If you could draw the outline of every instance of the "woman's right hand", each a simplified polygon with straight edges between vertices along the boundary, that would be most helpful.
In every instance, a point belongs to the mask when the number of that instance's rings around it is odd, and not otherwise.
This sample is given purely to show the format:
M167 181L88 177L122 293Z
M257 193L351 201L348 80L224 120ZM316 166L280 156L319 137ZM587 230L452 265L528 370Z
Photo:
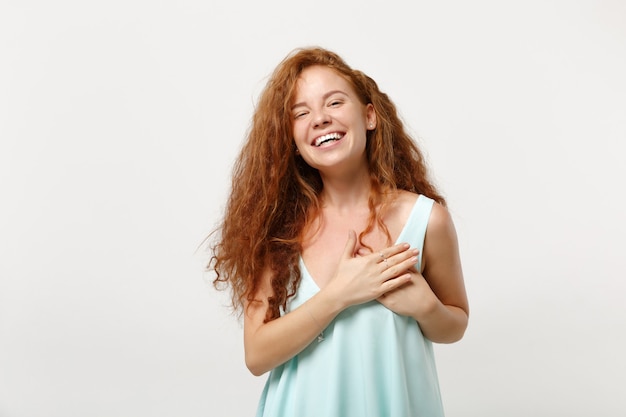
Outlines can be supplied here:
M351 230L342 255L336 271L333 277L324 288L325 292L336 299L343 308L367 302L378 298L384 294L397 288L410 281L412 276L407 271L417 263L419 251L415 249L411 249L409 244L403 243L387 247L379 252L362 255L356 253L358 240L355 232Z

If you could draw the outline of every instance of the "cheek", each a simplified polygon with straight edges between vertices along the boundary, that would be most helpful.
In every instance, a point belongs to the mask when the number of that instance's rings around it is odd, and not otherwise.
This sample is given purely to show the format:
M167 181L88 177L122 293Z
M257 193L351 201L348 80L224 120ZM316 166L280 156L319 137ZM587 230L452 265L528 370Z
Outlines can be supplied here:
M304 150L304 145L303 141L301 137L297 135L297 132L294 132L293 139L293 148L296 153L299 154Z
M293 134L292 134L294 142L296 145L300 145L307 141L306 140L305 130L301 128L298 128L298 126L294 126L292 130Z

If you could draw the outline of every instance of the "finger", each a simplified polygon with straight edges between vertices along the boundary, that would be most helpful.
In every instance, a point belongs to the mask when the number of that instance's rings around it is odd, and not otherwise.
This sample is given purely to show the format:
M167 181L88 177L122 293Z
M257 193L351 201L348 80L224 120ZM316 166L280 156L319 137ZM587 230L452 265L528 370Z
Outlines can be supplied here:
M377 253L376 260L377 263L382 263L386 261L387 259L387 255L385 255L384 251L381 251Z
M418 259L419 251L418 249L413 249L409 250L406 250L384 259L380 262L384 270L389 268L400 264L404 262L409 261L408 268L416 264Z
M381 286L381 295L388 293L394 290L411 281L412 279L411 275L408 272L397 277L386 280Z
M404 257L400 258L398 255L383 262L382 279L391 279L405 273L409 272L413 268L418 261L417 255L413 255L405 259ZM414 252L409 252L414 254L417 251L412 251Z
M381 250L377 252L371 253L371 257L376 260L377 263L382 263L388 258L396 255L405 251L411 247L408 243L403 243L401 244L395 245Z
M394 265L402 262L408 259L418 256L420 252L419 249L417 249L413 248L413 249L404 250L404 251L391 255L387 258L389 262L389 263Z
M344 249L344 253L343 254L344 258L353 258L355 254L357 242L357 239L356 234L354 230L349 230L348 234L348 238Z
M410 245L407 243L402 243L384 249L377 253L377 257L378 255L380 259L381 260L385 258L389 258L398 254L405 252L409 249L410 249Z

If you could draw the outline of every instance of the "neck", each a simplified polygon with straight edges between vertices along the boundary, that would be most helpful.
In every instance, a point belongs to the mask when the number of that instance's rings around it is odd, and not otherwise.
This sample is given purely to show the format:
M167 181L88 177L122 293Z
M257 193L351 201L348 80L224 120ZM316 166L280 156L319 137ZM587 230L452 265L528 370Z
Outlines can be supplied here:
M341 211L348 210L352 210L358 207L368 207L368 202L371 186L368 170L364 167L360 172L354 172L349 175L339 176L332 176L322 175L323 187L321 194L323 207Z

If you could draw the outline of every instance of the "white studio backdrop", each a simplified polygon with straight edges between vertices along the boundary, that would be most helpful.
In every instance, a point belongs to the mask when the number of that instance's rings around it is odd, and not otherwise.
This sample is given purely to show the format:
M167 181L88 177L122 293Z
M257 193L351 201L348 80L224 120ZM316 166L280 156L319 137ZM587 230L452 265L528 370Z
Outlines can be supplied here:
M470 326L462 342L435 346L444 401L448 417L522 416L619 417L626 415L626 326L624 157L626 130L626 4L621 1L442 1L252 2L176 1L3 1L0 8L0 417L69 417L252 416L266 376L255 378L244 368L241 323L226 309L227 295L211 288L211 275L202 271L207 255L195 250L220 219L229 187L230 169L249 124L254 104L271 70L293 47L319 45L337 51L347 62L371 75L396 103L402 116L424 150L457 224L471 310Z

